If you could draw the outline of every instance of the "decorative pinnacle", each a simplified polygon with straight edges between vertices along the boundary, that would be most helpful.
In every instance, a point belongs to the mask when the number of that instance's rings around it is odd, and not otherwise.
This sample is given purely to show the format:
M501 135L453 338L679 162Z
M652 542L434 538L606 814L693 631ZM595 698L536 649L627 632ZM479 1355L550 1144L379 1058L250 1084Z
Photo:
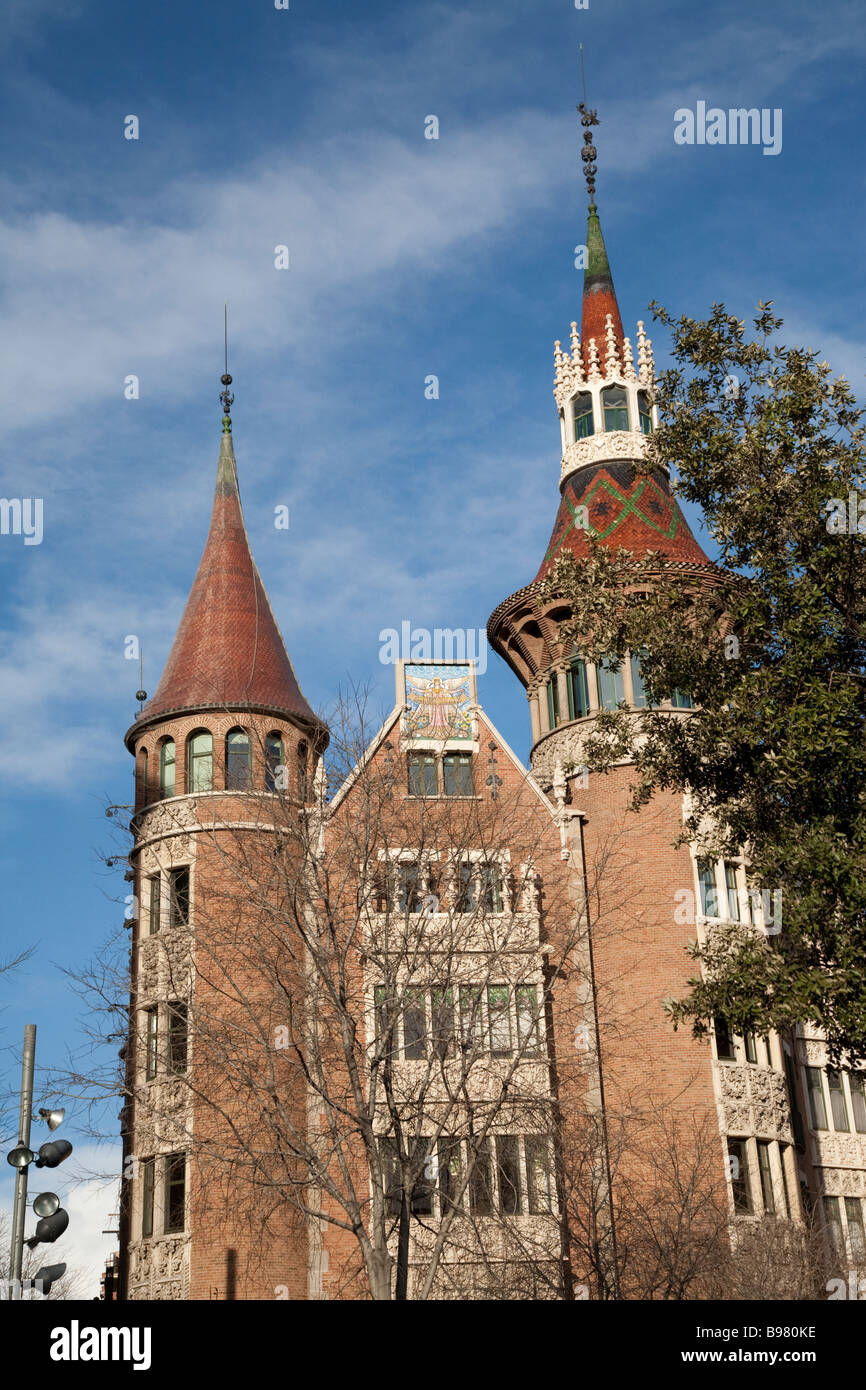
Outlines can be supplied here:
M224 412L222 423L224 433L231 433L232 427L230 412L235 397L229 390L233 378L228 374L227 361L227 305L225 305L224 325L225 361L225 369L220 381L224 388L219 397L222 403Z
M597 153L590 128L599 124L597 110L589 110L585 102L581 102L577 108L581 114L581 125L585 128L584 137L584 147L581 153L591 208L595 206L595 179L597 168L595 161L597 157Z

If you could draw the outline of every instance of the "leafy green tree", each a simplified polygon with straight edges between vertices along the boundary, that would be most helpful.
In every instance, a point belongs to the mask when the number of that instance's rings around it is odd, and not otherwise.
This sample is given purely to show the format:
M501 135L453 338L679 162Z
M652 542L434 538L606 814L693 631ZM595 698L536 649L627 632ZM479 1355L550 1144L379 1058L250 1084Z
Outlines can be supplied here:
M590 534L590 558L560 557L545 586L546 595L563 595L573 614L559 634L594 660L611 652L642 652L642 673L649 700L658 702L675 689L691 693L696 709L683 717L654 710L601 712L585 749L585 764L601 772L622 756L634 760L633 806L638 809L662 788L690 793L682 839L696 839L708 855L747 850L754 885L782 895L781 931L767 936L744 924L716 929L692 953L704 964L687 997L667 1003L675 1024L689 1020L699 1034L714 1014L724 1014L738 1031L814 1021L826 1031L832 1060L866 1058L866 536L856 529L859 498L866 500L863 413L850 386L809 348L783 346L777 339L782 320L760 302L753 335L718 303L706 321L673 317L655 303L652 312L672 331L674 367L662 375L655 391L662 426L650 437L641 473L669 464L676 495L700 506L719 557L716 571L678 567L659 553L610 552Z

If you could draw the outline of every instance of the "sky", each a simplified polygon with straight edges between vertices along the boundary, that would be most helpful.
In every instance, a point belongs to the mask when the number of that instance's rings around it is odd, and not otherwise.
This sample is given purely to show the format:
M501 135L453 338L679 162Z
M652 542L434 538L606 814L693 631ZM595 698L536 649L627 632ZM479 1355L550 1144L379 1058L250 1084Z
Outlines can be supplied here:
M0 98L0 383L5 431L0 496L43 499L42 543L0 534L0 957L33 947L25 966L0 978L0 1082L13 1089L23 1024L38 1024L37 1104L54 1068L92 1065L86 1010L68 982L121 926L126 885L99 860L117 846L105 806L131 801L133 764L121 740L134 715L139 665L124 658L127 636L140 640L146 690L155 691L206 538L219 444L224 302L228 301L235 448L249 539L306 698L325 717L341 686L366 685L377 713L394 705L393 669L379 662L379 632L393 626L482 629L498 602L534 578L557 511L560 446L553 387L553 345L580 316L581 280L573 249L585 239L586 195L580 167L581 42L589 103L599 110L597 200L626 334L644 318L663 368L668 345L647 304L702 318L717 300L747 320L759 300L774 300L786 341L812 346L863 393L864 21L860 0L739 0L699 7L690 0L593 0L580 10L570 0L294 1L279 11L270 0L124 6L93 0L6 0L0 42L5 81ZM105 1144L97 1148L75 1106L60 1133L74 1142L66 1261L86 1270L95 1296L116 1198L117 1102L104 1107ZM698 105L781 110L781 152L765 156L760 146L675 143L675 112ZM527 759L530 721L521 685L493 652L478 695L502 735ZM0 1176L0 1207L9 1210L12 1185ZM278 506L289 507L289 529L274 528ZM288 246L289 269L275 268L277 246ZM439 378L438 400L424 395L428 377ZM692 528L715 554L693 510ZM435 115L440 138L424 138Z

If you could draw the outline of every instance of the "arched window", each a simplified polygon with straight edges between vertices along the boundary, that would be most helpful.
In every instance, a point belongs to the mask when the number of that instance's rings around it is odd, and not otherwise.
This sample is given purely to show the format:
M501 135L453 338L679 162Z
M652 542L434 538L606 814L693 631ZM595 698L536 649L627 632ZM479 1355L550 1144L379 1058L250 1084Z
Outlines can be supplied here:
M615 386L606 388L603 392L604 420L605 431L624 431L629 429L628 404L627 393L624 387Z
M138 770L138 797L140 801L146 802L148 795L148 753L146 748L142 748L139 753Z
M681 708L690 709L694 707L692 696L689 693L675 688L671 695L671 703L674 708Z
M187 792L203 792L213 790L213 739L210 732L200 730L191 735L188 742Z
M599 692L599 702L602 708L609 710L615 710L620 702L624 701L624 685L622 665L619 663L618 669L614 669L611 658L604 657L597 669Z
M648 706L653 709L659 707L650 701L644 685L641 669L641 659L647 652L643 647L639 653L631 653L630 661L634 704L636 708L644 708Z
M175 793L175 741L169 738L164 740L160 746L160 768L159 772L160 782L160 798L174 797Z
M297 786L298 796L302 802L306 802L307 798L308 763L308 744L303 740L298 743L297 750Z
M580 393L574 400L574 439L577 440L588 437L594 433L594 421L592 399L591 393Z
M549 726L551 730L556 728L560 722L559 690L557 676L554 671L546 686Z
M231 790L247 790L251 785L251 743L249 734L241 729L234 729L226 736L226 789Z
M572 661L566 677L568 700L568 719L574 719L586 716L589 712L589 701L586 665L583 659L577 658Z
M648 394L644 391L638 391L638 408L640 427L642 434L650 434L653 430L653 425L651 409Z
M275 731L266 735L265 762L265 782L267 791L285 790L287 785L285 770L285 756L282 736Z

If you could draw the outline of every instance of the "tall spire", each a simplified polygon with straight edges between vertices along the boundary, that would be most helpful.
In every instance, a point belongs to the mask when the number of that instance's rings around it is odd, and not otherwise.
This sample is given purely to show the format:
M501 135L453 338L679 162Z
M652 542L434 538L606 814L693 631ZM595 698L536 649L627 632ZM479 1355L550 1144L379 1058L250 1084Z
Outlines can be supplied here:
M584 350L586 371L590 370L589 349L590 340L595 339L600 358L606 356L609 336L606 316L610 315L614 341L618 354L622 355L624 335L621 318L595 200L595 187L597 151L593 143L592 127L599 125L597 110L589 110L584 100L578 107L584 132L584 147L581 153L589 198L587 234L586 240L587 254L584 276L581 339Z
M203 553L175 639L156 692L140 714L130 734L143 724L171 712L209 708L262 708L289 715L310 725L320 725L302 694L249 546L239 494L230 416L228 429L224 418L210 528ZM228 392L225 373L223 403Z

